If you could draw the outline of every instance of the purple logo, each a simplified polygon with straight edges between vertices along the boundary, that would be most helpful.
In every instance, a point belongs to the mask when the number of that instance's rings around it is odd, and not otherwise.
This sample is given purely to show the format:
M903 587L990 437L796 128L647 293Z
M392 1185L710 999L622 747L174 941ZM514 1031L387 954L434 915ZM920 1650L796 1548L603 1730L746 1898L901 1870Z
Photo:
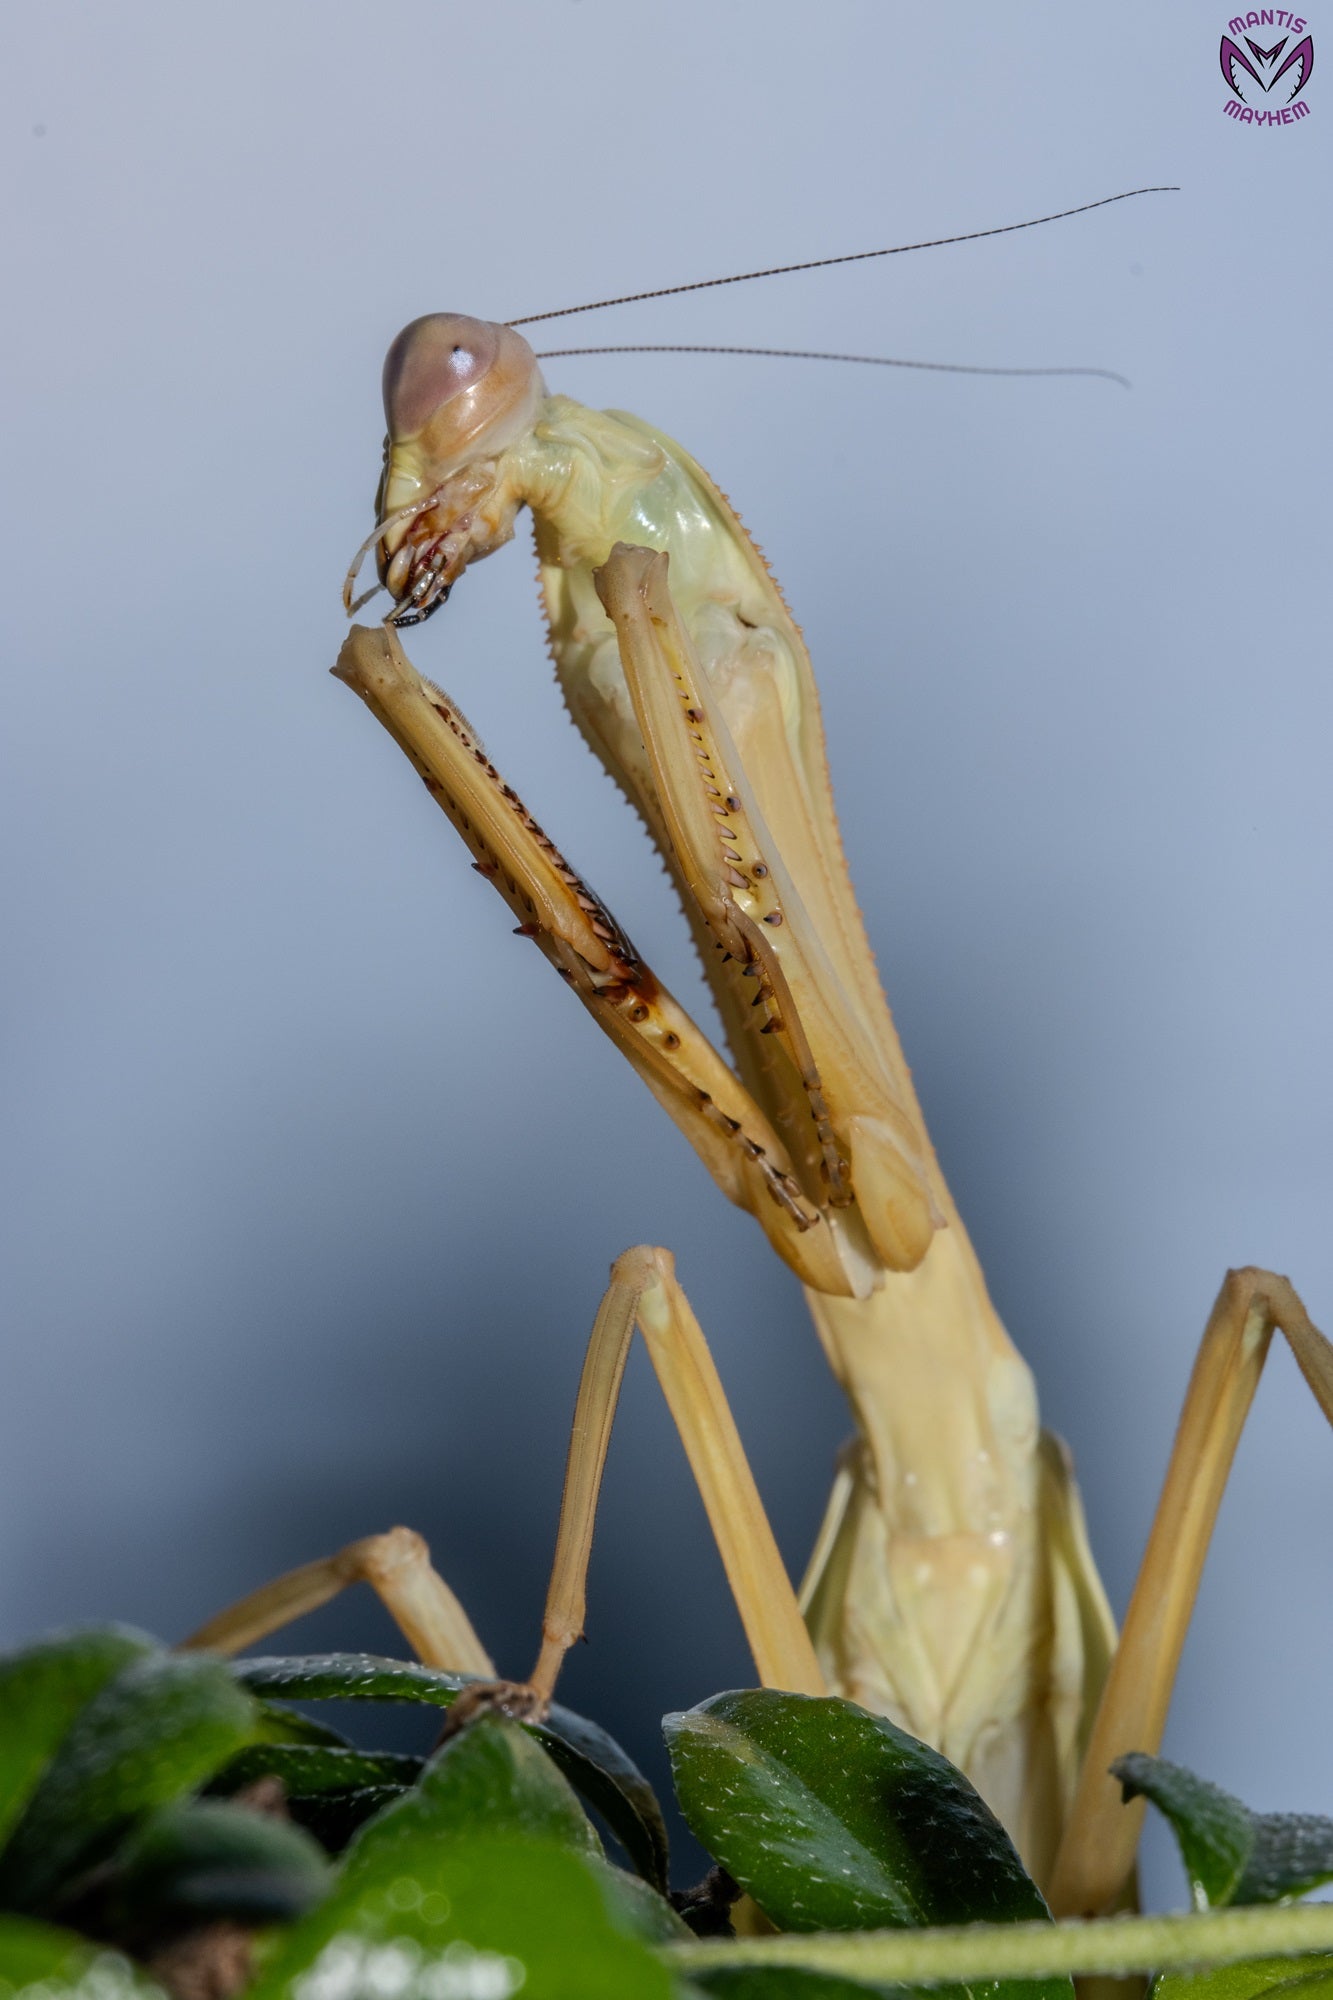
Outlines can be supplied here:
M1314 67L1313 41L1305 19L1281 8L1262 8L1231 18L1221 39L1219 56L1222 74L1232 94L1224 104L1224 112L1236 122L1269 127L1296 123L1309 115L1309 105L1301 99ZM1282 30L1275 39L1267 30Z

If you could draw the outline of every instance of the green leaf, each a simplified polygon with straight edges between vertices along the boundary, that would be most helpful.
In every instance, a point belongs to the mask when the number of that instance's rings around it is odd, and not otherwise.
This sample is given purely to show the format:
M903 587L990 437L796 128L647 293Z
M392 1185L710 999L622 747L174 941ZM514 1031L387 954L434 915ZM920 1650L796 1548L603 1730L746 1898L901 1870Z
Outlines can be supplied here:
M279 1703L259 1700L257 1704L258 1716L256 1734L257 1741L279 1744L305 1744L349 1747L348 1739L340 1732L326 1724Z
M292 1798L287 1802L293 1820L312 1835L330 1856L340 1856L364 1824L375 1817L403 1795L403 1789L370 1786L352 1792L313 1794Z
M1062 1987L1067 1997L1069 1990L1062 1982L976 1981L969 1984L936 1984L916 1986L875 1982L792 1965L757 1966L753 1965L690 1967L692 1985L701 1992L721 2000L872 2000L873 1995L882 2000L1011 2000L1011 1996L1044 1993L1053 1985Z
M597 1724L553 1703L544 1722L527 1726L571 1784L594 1810L600 1813L642 1877L656 1889L665 1890L668 1877L668 1838L661 1807L649 1781L616 1741Z
M227 1918L256 1926L291 1920L306 1913L324 1896L332 1878L327 1858L307 1833L281 1819L217 1801L166 1806L139 1823L116 1851L99 1886L97 1908L105 1914L109 1932L128 1941L153 1933L164 1920L204 1922Z
M1165 1760L1135 1753L1119 1758L1109 1769L1120 1780L1125 1803L1141 1795L1151 1800L1172 1824L1189 1881L1192 1906L1197 1911L1230 1904L1253 1846L1253 1818L1241 1802L1218 1787Z
M331 1854L340 1854L363 1822L379 1812L413 1786L423 1767L422 1758L392 1753L364 1752L345 1745L261 1743L245 1750L219 1773L210 1789L215 1795L228 1796L264 1777L277 1777L283 1785L289 1814Z
M1287 1901L1333 1879L1333 1819L1312 1815L1257 1814L1222 1789L1165 1760L1134 1753L1117 1760L1110 1770L1120 1780L1126 1801L1141 1795L1149 1798L1172 1824L1189 1881L1192 1903L1195 1910Z
M14 1916L0 1916L0 2000L17 2000L17 1996L41 1991L41 2000L56 2000L59 1995L78 1996L78 2000L166 2000L160 1989L139 1974L118 1954L90 1946L73 1933Z
M422 1830L414 1842L396 1843L379 1868L367 1866L344 1879L327 1902L284 1937L247 2000L316 2000L321 1993L392 1994L451 1993L485 1995L487 2000L508 2000L521 1990L522 2000L670 2000L676 1990L671 1974L647 1945L624 1931L609 1902L605 1867L552 1843L482 1835L463 1840L432 1840Z
M681 1803L693 1831L781 1929L833 1930L1040 1919L1048 1912L1001 1826L966 1779L948 1761L887 1721L850 1703L764 1690L723 1694L664 1723ZM1068 1993L1067 1981L1046 1987L1051 1994Z
M339 1745L309 1744L274 1744L265 1742L244 1749L219 1772L211 1790L226 1797L265 1776L279 1777L289 1798L360 1790L369 1787L403 1790L414 1784L422 1771L424 1759L399 1753L367 1752Z
M53 1635L0 1658L0 1847L20 1817L45 1768L78 1712L129 1661L154 1649L155 1641L131 1629L113 1626Z
M612 1885L595 1836L571 1789L539 1745L520 1726L496 1715L482 1716L441 1748L425 1768L417 1785L364 1827L347 1853L336 1890L279 1948L254 2000L299 1994L303 1974L313 1988L337 1975L350 1987L358 1976L387 1990L397 1982L429 1987L428 1968L447 1966L499 2000L523 1987L524 1998L669 1995L671 1979L640 1941L646 1920L640 1907L627 1912L621 1880ZM398 1953L392 1962L373 1953Z
M829 1973L792 1966L737 1966L733 1968L715 1967L692 1969L691 1978L696 1987L719 2000L866 2000L869 1995L892 1996L892 2000L909 2000L916 1994L923 2000L971 2000L974 1995L1012 1991L1012 1983L970 1987L957 1985L922 1988L869 1984Z
M545 1721L521 1725L540 1742L577 1790L603 1818L640 1873L656 1887L665 1888L668 1860L667 1834L661 1808L649 1782L618 1743L597 1725L554 1703ZM235 1662L234 1672L256 1694L306 1700L319 1699L416 1701L446 1708L475 1678L369 1655L336 1654L293 1658L257 1658Z
M1286 1956L1240 1962L1205 1971L1159 1975L1152 1985L1152 2000L1258 2000L1261 1995L1280 1995L1282 2000L1333 2000L1333 1955L1314 1954L1307 1956Z
M32 1796L0 1863L0 1906L41 1913L49 1907L72 1872L101 1856L135 1816L195 1790L251 1738L255 1728L254 1704L222 1662L202 1656L149 1654L122 1668L76 1716Z
M1333 1879L1333 1819L1314 1815L1278 1815L1256 1814L1254 1818L1255 1840L1246 1868L1232 1900L1235 1905L1289 1901Z
M237 1659L230 1669L240 1682L258 1696L306 1701L323 1699L420 1702L447 1708L459 1692L478 1678L373 1655L336 1653L310 1656L268 1656Z
M423 1838L441 1841L485 1834L527 1837L566 1846L584 1855L601 1858L600 1842L568 1783L523 1727L497 1715L483 1715L443 1745L427 1764L415 1789L406 1793L369 1823L347 1854L343 1870L349 1878L368 1866L378 1871L397 1845L415 1846Z
M650 1944L659 1944L691 1939L693 1934L668 1900L639 1876L603 1862L601 1876L610 1907L624 1930Z

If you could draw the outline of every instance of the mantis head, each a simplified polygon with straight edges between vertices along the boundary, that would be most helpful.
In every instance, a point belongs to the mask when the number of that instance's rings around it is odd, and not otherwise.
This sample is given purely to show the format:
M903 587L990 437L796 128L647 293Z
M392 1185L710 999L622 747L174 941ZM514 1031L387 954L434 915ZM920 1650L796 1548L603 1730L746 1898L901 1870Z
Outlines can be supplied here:
M401 625L420 623L445 601L454 582L468 564L510 540L520 495L497 471L505 449L530 429L546 390L529 342L510 327L457 314L435 313L413 320L394 340L385 359L383 389L387 428L384 466L377 495L377 527L358 553L343 592L350 612L355 575L367 550L374 545L379 582L396 602L389 622Z

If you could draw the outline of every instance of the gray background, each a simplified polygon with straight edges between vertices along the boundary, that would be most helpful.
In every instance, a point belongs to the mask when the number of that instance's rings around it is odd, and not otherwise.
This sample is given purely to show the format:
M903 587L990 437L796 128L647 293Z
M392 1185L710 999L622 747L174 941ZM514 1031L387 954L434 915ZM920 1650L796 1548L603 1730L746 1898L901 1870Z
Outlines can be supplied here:
M1100 362L1135 384L1003 382L723 360L607 359L552 364L552 385L651 417L703 459L767 548L812 645L853 871L929 1117L1005 1314L1078 1458L1096 1543L1115 1603L1126 1600L1195 1342L1227 1262L1272 1262L1333 1322L1329 1143L1328 217L1333 84L1316 69L1302 126L1258 132L1223 118L1219 8L822 5L411 4L97 8L53 0L10 21L4 82L7 641L3 792L5 1370L0 1429L0 1636L111 1614L174 1636L268 1574L399 1519L421 1528L508 1672L532 1653L579 1351L612 1254L640 1238L669 1243L709 1334L793 1569L804 1563L845 1421L790 1281L527 945L367 714L331 680L342 566L368 524L381 436L378 365L400 323L436 307L502 317L617 291L1020 219L1148 181L1185 190L1005 239L571 321L566 340L733 340L997 363ZM1166 1747L1263 1807L1333 1808L1326 1697L1333 1644L1333 1446L1284 1353L1265 1382L1221 1519ZM700 1512L645 1364L634 1361L613 1448L584 1648L563 1686L659 1768L655 1718L750 1672ZM550 679L523 542L472 573L412 652L477 722L500 764L678 991L701 997L683 931L645 840L565 721ZM316 1645L393 1643L376 1606L349 1600L291 1635ZM1159 1844L1152 1893L1179 1890Z

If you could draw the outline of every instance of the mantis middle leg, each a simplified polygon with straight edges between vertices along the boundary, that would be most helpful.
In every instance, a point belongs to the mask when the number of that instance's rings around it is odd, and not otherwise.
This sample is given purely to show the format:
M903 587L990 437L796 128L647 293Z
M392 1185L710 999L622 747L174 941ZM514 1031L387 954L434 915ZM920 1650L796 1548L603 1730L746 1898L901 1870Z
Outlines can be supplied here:
M420 1660L443 1670L477 1675L480 1683L454 1706L458 1720L479 1705L499 1703L523 1713L542 1713L550 1702L563 1658L584 1632L587 1573L601 1480L629 1344L638 1325L699 1487L762 1685L821 1695L826 1686L704 1337L665 1249L640 1245L618 1257L591 1332L576 1401L555 1551L537 1659L525 1682L502 1682L456 1598L432 1566L422 1537L403 1527L352 1544L331 1558L311 1563L276 1579L220 1613L183 1642L183 1648L236 1654L360 1580L371 1583Z

